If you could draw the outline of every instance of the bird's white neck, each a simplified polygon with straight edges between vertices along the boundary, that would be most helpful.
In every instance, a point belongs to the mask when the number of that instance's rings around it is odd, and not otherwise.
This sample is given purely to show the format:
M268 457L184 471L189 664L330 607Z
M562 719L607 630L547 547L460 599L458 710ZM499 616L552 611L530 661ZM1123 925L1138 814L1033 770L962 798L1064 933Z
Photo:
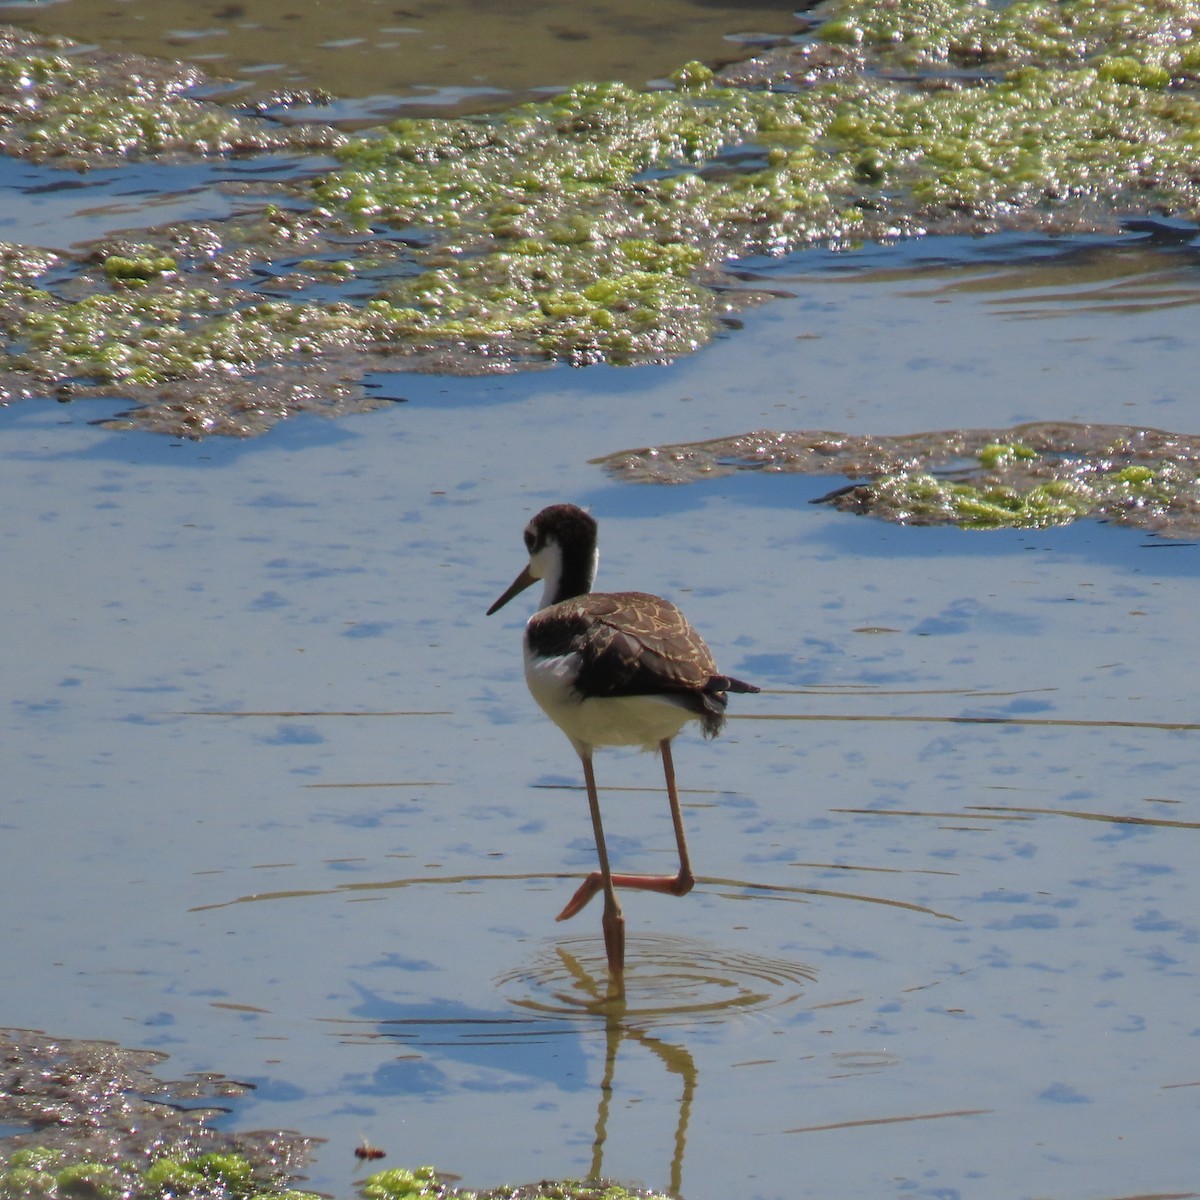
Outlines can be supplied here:
M598 550L595 546L582 548L582 552L574 551L565 554L563 548L557 541L551 541L539 552L534 561L535 568L540 568L544 585L540 608L545 608L591 591L598 567Z

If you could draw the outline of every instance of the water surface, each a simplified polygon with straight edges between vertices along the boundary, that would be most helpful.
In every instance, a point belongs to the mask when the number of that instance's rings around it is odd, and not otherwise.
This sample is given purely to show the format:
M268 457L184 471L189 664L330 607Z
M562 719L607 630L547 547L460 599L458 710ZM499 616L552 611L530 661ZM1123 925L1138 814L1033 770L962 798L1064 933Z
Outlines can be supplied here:
M657 0L652 7L629 0L602 0L583 6L545 0L517 5L490 0L444 0L436 4L396 4L383 0L357 0L352 4L293 3L289 0L257 0L252 4L186 0L155 0L155 4L97 4L90 0L20 1L0 4L0 19L43 33L54 33L113 49L197 63L210 73L256 90L322 89L336 99L332 110L313 114L323 119L377 122L403 114L486 111L586 80L618 80L640 87L694 58L708 62L738 61L749 47L785 40L798 27L793 4L774 0L728 4L691 0Z
M707 1198L824 1196L984 1197L1186 1194L1195 1187L1198 748L1193 665L1196 547L1095 524L1031 533L892 528L807 503L842 481L749 473L677 489L618 485L589 460L620 449L780 427L895 433L1051 419L1120 422L1196 432L1194 307L1200 284L1191 247L1134 232L1120 239L945 240L745 266L781 294L692 359L664 368L552 370L495 379L382 374L371 381L390 406L339 424L301 417L252 442L184 442L94 428L116 403L24 404L0 412L3 674L4 1022L169 1051L171 1073L216 1070L258 1084L232 1120L326 1136L311 1183L348 1196L363 1135L398 1163L433 1162L471 1185L596 1173ZM630 988L625 1007L604 1003L599 912L552 921L594 856L577 764L568 743L537 713L520 676L521 605L482 615L522 562L521 526L540 505L564 498L590 506L602 523L601 586L653 589L681 602L728 671L760 683L713 744L685 735L675 752L699 885L689 897L629 896ZM674 844L653 758L612 752L597 760L613 854L624 870L669 870ZM56 245L33 211L4 236ZM92 220L59 189L61 221Z
M90 428L100 406L15 407L0 415L9 626L3 673L13 683L6 725L6 1020L169 1050L174 1069L218 1069L260 1084L239 1121L326 1134L313 1182L345 1195L363 1133L398 1161L432 1161L474 1184L596 1171L697 1196L1140 1194L1188 1187L1194 1088L1196 745L1190 659L1196 549L1097 525L1032 533L974 534L869 523L805 503L832 481L747 475L682 489L611 484L588 459L625 445L711 436L764 423L924 426L1075 416L1182 424L1187 309L1111 314L1060 298L1054 320L1017 324L1003 300L1047 303L1035 288L968 288L958 266L909 278L791 277L798 299L752 313L747 329L672 369L552 371L510 379L379 378L398 403L341 425L303 418L254 443L181 443ZM602 521L602 584L651 588L680 600L729 670L762 683L715 744L685 737L676 753L700 885L686 900L629 896L631 988L625 1013L603 1006L598 912L558 927L551 919L594 858L576 764L567 742L536 712L519 676L520 606L490 621L481 614L521 562L520 526L540 504L565 497L590 505ZM610 752L598 762L614 854L626 869L667 869L673 840L653 758ZM1141 374L1154 347L1154 387L1126 386Z

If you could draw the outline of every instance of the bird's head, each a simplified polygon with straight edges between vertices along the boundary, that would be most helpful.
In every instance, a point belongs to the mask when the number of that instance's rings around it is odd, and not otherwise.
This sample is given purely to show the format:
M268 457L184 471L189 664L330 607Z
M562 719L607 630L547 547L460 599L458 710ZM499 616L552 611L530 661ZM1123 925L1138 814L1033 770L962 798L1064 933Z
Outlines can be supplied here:
M505 592L487 609L487 615L492 615L517 595L539 580L545 581L542 608L590 591L594 580L598 559L596 520L589 514L573 504L558 504L543 509L528 522L523 535L529 558L528 563Z

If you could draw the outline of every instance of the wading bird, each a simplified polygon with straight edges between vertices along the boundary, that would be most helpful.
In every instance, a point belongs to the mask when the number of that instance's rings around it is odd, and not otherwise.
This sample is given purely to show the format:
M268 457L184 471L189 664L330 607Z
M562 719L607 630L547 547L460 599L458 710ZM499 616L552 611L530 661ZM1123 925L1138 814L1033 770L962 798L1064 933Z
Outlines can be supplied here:
M699 720L704 736L714 737L723 726L729 692L754 693L760 688L719 673L709 649L676 606L659 597L641 592L592 593L598 560L597 523L591 515L570 503L547 507L531 519L523 534L530 562L487 612L493 614L519 593L541 579L544 588L541 606L527 624L524 640L525 675L534 700L566 735L581 758L600 868L589 875L556 919L565 920L577 914L599 890L604 892L603 930L610 973L620 982L624 966L624 917L615 891L618 886L683 896L694 885L678 796L670 742L688 720ZM679 856L679 870L675 876L613 874L607 854L592 760L596 746L631 745L660 751Z

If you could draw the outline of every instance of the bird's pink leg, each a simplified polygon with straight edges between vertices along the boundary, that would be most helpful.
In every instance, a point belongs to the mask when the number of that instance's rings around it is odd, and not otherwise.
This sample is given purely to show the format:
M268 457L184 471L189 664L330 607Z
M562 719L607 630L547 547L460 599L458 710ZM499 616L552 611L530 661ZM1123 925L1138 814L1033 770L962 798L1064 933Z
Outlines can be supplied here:
M620 981L624 971L625 924L621 907L617 898L607 852L590 750L585 754L581 752L581 757L600 869L589 876L583 887L591 886L585 899L579 904L580 909L598 890L603 890L605 898L602 922L608 965L614 980ZM558 919L566 919L566 915L573 915L577 908L573 912L561 914Z
M599 823L599 807L590 757L584 760L585 778L596 832L602 870L589 874L557 917L559 921L570 919L585 907L590 899L609 884L613 888L622 887L680 896L687 894L694 884L678 795L669 738L659 742L679 857L679 872L673 876L660 876L625 874L613 874L609 868Z
M687 894L694 885L694 877L691 868L680 803L677 792L672 753L669 739L663 739L660 743L660 753L662 759L673 825L675 833L679 858L679 869L677 875L664 890L670 894L680 896Z

